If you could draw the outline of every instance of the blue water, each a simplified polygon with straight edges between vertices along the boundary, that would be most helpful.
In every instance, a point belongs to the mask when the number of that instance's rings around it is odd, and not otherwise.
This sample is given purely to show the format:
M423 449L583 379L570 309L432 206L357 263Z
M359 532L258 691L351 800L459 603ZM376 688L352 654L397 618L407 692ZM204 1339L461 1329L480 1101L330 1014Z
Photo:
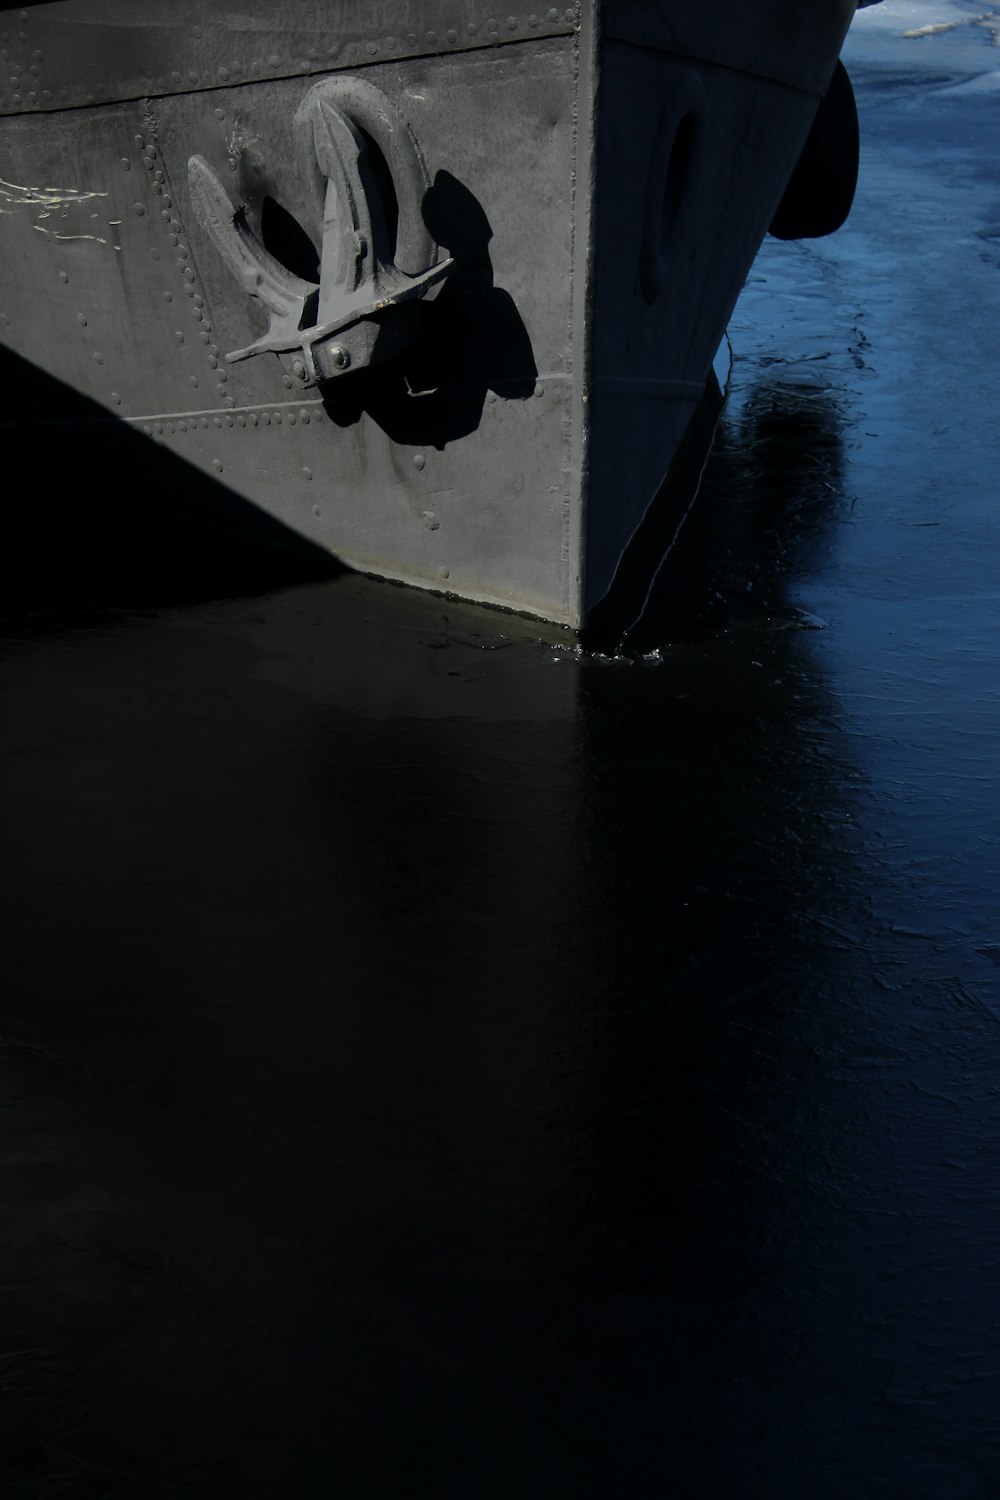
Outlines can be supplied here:
M733 321L734 389L700 501L621 660L582 654L555 631L360 579L302 579L242 555L186 572L164 536L159 573L143 550L122 578L101 568L98 542L70 594L49 587L3 611L4 972L0 989L0 1434L7 1496L682 1497L985 1500L1000 1489L1000 784L1000 455L995 348L1000 316L1000 113L993 28L977 22L909 39L901 31L998 7L889 3L866 13L849 49L866 147L854 217L834 239L764 248Z

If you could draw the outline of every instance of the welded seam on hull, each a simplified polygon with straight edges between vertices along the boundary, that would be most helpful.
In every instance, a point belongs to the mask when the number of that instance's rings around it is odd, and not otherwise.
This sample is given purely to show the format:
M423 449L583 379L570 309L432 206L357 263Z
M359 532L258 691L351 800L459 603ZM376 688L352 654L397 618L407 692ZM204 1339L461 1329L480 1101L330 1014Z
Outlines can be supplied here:
M182 244L189 250L190 264L197 278L194 284L202 297L208 317L203 325L210 338L218 326L215 307L208 282L202 271L198 256L181 208L181 202L168 160L168 153L163 153L161 144L161 163L173 208L183 239ZM147 96L144 100L144 130L147 135L151 134L155 140L160 141L160 120L152 97ZM235 410L235 403L230 397L227 403L228 409ZM234 136L239 117L238 112L233 128ZM183 161L187 153L182 151L178 160Z
M289 408L295 410L303 408L315 408L324 406L323 398L302 398L295 400L284 399L261 403L190 410L160 412L136 416L113 413L114 420L136 423L183 418L220 415L234 415L239 412L248 413ZM567 384L570 377L563 372L538 372L535 378L538 382Z
M654 52L679 64L694 65L751 79L754 83L781 87L815 100L823 96L823 91L798 85L785 78L775 76L695 53L676 51L666 46L658 46L631 38L609 34L608 38L618 46L628 47L639 52Z
M573 375L573 345L574 315L577 190L580 72L580 33L578 29L574 39L571 120L570 220L568 317L566 339L568 374ZM570 609L570 536L572 497L572 426L574 418L572 398L567 412L563 417L563 486L560 521L560 589L564 612Z
M785 74L746 66L715 53L701 52L692 47L678 46L652 32L646 34L634 33L630 35L623 29L615 30L613 25L608 28L607 39L639 51L649 51L668 56L679 62L693 63L752 79L756 83L776 84L815 99L825 96L826 87L820 88L808 84L798 83ZM842 31L835 49L831 51L830 72L841 52L850 27L851 15Z
M137 416L121 416L113 414L114 420L137 423L219 416L234 416L241 412L246 413L286 409L297 410L308 407L322 407L322 400L316 399L293 401L277 401L240 406L225 406L205 409L163 412L159 412Z
M43 104L11 105L0 97L0 119L15 119L143 102L152 99L168 99L190 95L209 94L271 83L310 79L343 72L354 72L389 65L489 52L495 52L525 44L563 41L578 29L576 24L530 34L452 47L442 51L407 52L356 60L328 59L323 65L298 71L265 73L252 77L239 77L190 85L174 84L169 88L138 89L134 92L57 105L50 101Z
M682 400L699 399L704 388L704 382L651 378L636 378L619 376L595 377L591 388L596 392L617 399L642 399L652 396L668 399L674 398Z
M579 10L574 49L574 66L569 301L567 340L569 370L573 377L573 391L579 393L579 406L572 401L563 426L566 458L561 555L564 612L578 625L583 624L586 596L586 538L589 479L589 420L588 399L592 365L592 322L587 305L593 281L593 257L592 208L594 199L599 81L597 62L599 50L602 0L590 0L586 22ZM578 265L581 204L585 214L583 263ZM580 183L581 157L586 162L586 182ZM577 574L575 604L571 597L574 581L574 566ZM587 118L581 121L581 106L588 110Z

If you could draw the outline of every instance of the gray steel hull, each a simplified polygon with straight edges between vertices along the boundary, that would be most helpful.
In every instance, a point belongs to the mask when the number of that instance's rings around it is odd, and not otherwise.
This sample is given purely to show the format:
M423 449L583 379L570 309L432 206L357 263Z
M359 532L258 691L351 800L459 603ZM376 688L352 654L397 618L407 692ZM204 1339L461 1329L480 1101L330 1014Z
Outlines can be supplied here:
M375 4L242 3L209 22L192 0L161 4L148 23L118 0L65 0L3 15L4 67L19 86L0 98L0 342L96 402L95 421L128 426L353 568L581 627L612 586L621 557L672 466L734 304L805 141L855 7L852 0L716 0L716 4L620 0L497 18L475 0ZM275 256L308 261L323 234L322 205L295 138L296 112L318 76L358 72L406 119L427 168L423 218L450 269L409 345L385 362L306 388L272 352L230 364L224 356L261 338L267 320L218 250L191 194L190 158L206 162ZM49 440L73 443L72 427ZM59 425L57 408L38 419Z

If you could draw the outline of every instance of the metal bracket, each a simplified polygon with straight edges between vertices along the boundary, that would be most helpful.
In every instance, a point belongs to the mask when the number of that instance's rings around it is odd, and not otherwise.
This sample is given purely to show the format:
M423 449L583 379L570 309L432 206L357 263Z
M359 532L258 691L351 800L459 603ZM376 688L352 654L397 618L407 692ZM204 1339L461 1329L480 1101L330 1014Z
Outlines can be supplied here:
M423 158L407 122L384 94L366 81L348 76L326 80L308 91L295 117L295 127L308 170L323 198L319 287L293 274L262 246L249 226L245 205L234 205L219 177L201 156L190 157L188 172L194 212L241 286L271 313L268 332L249 346L226 354L229 363L267 352L275 353L300 387L313 386L384 359L409 343L416 332L415 303L433 296L454 262L438 258L438 248L423 221L422 202L430 184ZM390 171L398 208L396 245L391 247L385 212L370 161L366 136L378 146Z

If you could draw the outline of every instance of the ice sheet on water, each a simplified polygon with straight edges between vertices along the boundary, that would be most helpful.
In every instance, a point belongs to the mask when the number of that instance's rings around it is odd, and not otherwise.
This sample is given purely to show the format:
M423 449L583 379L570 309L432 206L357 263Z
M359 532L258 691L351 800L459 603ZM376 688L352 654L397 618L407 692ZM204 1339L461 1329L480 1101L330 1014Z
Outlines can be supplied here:
M1000 92L1000 69L990 72L973 76L942 90L943 94L950 95L990 94Z
M913 85L933 78L934 88L989 93L997 89L1000 60L1000 0L883 0L879 4L858 11L843 53L856 87L902 87L907 72Z
M938 32L974 26L982 28L987 36L992 35L994 42L1000 38L1000 7L995 0L883 0L879 3L858 12L853 26L860 35L880 32L917 41Z

